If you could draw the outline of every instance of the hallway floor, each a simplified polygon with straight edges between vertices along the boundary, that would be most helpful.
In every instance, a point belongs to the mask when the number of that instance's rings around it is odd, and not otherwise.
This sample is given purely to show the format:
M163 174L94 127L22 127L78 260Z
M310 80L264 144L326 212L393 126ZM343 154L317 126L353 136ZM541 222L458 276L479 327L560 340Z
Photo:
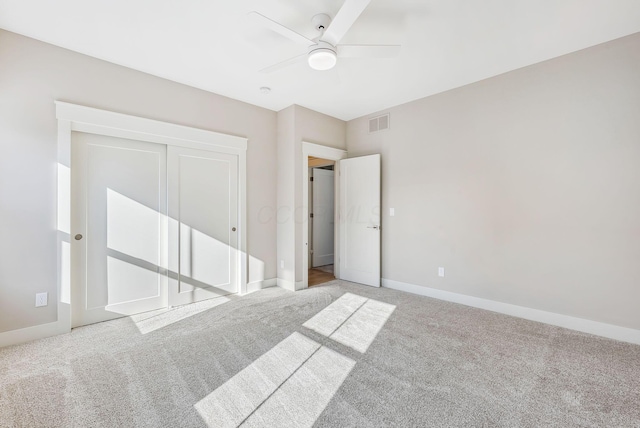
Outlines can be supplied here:
M308 274L308 286L312 286L328 282L334 280L335 278L333 271L333 265L328 265L326 266L322 266L309 269Z

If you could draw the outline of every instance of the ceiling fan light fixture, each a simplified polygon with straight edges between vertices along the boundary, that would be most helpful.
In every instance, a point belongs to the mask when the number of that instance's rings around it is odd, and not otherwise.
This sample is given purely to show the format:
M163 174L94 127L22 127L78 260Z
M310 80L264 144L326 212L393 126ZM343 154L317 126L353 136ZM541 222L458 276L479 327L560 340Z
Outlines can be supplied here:
M321 71L328 70L332 68L336 65L337 61L337 56L335 51L329 48L323 47L312 50L310 53L309 51L308 59L308 63L311 68L315 70Z

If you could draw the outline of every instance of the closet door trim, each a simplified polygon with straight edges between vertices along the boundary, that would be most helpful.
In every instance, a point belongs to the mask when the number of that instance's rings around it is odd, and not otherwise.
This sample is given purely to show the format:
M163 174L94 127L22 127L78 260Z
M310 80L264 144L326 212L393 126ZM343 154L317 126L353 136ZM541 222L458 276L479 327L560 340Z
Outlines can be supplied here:
M47 335L63 333L70 331L71 325L71 284L74 280L74 274L71 268L72 237L76 233L70 219L74 201L71 197L70 175L71 167L71 133L75 131L155 143L238 155L238 208L239 294L245 294L247 290L247 245L246 222L246 159L247 139L239 137L191 127L78 105L56 100L56 116L58 124L57 149L58 153L57 178L57 218L56 222L57 234L58 271L57 284L57 321L47 325Z

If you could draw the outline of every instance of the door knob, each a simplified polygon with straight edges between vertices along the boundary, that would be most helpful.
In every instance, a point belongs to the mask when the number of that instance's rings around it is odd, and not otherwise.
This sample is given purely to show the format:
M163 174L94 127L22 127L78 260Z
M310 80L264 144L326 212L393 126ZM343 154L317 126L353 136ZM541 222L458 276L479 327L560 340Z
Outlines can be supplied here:
M371 228L377 230L381 229L380 228L380 226L376 225L372 226L367 226L367 228Z
M80 240L84 237L80 234L76 234L74 238L76 239L74 240Z
M232 231L235 232L236 231L236 227L232 227Z

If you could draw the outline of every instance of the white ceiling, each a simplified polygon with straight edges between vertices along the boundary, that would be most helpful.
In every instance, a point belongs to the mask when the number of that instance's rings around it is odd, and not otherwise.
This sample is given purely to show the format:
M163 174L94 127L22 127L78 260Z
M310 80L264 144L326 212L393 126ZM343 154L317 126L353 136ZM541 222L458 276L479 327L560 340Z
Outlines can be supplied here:
M317 35L309 20L316 13L327 13L332 16L341 8L342 0L0 0L0 27L27 36L131 68L277 111L292 104L298 104L344 120L348 120L412 100L437 93L640 31L640 0L373 0L341 42L355 44L402 44L401 55L394 59L340 59L336 68L327 72L313 71L304 62L270 74L259 73L260 69L306 51L303 47L269 30L255 27L247 12L257 11L310 38ZM258 91L261 86L272 87L271 93L266 95Z

